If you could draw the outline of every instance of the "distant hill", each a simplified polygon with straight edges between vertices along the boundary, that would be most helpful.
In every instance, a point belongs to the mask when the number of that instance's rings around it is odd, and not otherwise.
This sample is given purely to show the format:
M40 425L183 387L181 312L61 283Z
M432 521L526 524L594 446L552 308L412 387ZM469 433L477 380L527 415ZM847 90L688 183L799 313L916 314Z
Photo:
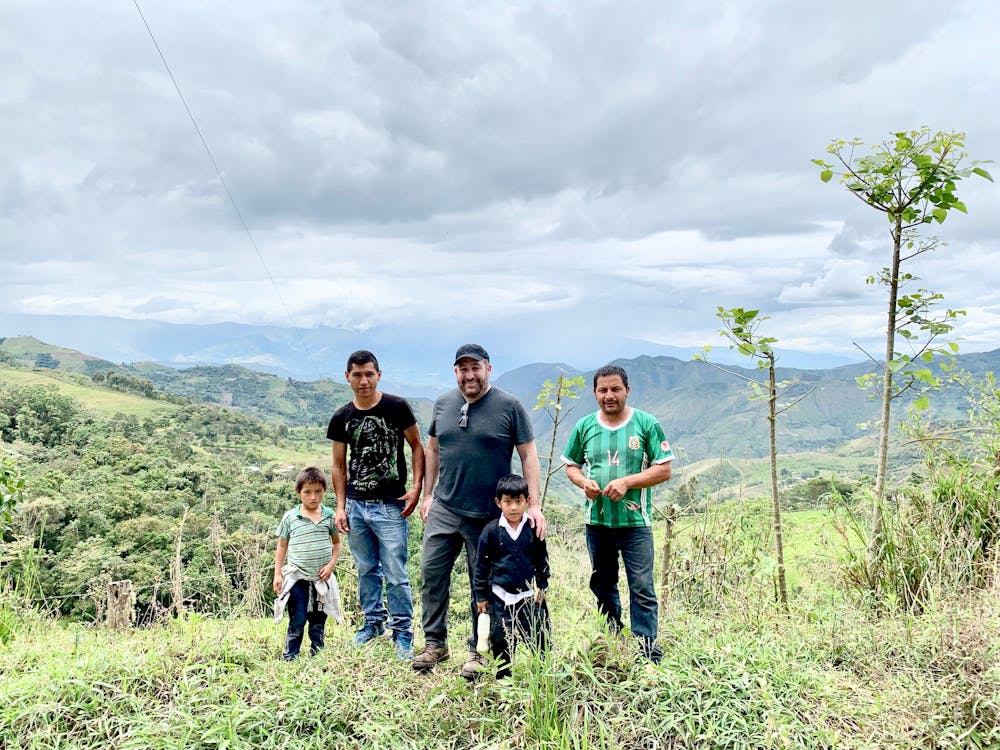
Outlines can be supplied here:
M476 340L490 351L497 374L537 361L563 361L579 368L592 368L617 357L632 358L643 354L676 357L685 361L701 347L677 347L624 337L602 337L598 340L584 332L542 326L530 331L519 330L500 318L486 330L467 330L460 315L448 321L446 331L416 331L403 320L358 331L325 326L301 328L224 323L197 325L99 316L33 315L0 312L0 335L29 335L87 352L114 362L155 361L175 367L234 364L301 380L336 378L342 373L348 354L356 349L367 348L377 353L389 381L412 388L402 392L427 395L436 387L451 386L451 359L458 345ZM788 351L783 354L786 364L807 368L831 367L857 360L843 355ZM733 356L723 348L716 355L724 360Z
M675 449L689 462L715 458L749 458L767 456L767 427L764 401L749 399L751 392L744 380L701 361L683 361L669 357L643 356L628 360L615 360L629 372L631 392L628 403L659 417ZM858 364L823 370L778 369L778 379L796 382L783 399L786 403L809 392L801 402L780 416L778 423L778 448L783 453L842 450L854 452L871 450L866 440L873 432L861 424L875 421L879 405L857 386L856 378L870 370L872 365ZM534 405L537 393L546 377L554 380L566 366L534 364L505 374L495 380L495 384L519 397L529 409ZM556 442L561 450L576 419L597 408L591 392L592 371L571 373L585 375L586 385L578 401L569 402L573 412L561 428ZM931 413L938 419L963 420L966 408L957 389L934 394ZM978 376L989 370L1000 373L1000 351L960 356L959 366ZM534 411L532 416L538 436L547 443L552 423L542 411ZM726 365L726 369L745 377L761 379L760 371ZM908 402L905 398L896 403L894 414L901 420Z
M615 361L629 372L631 392L628 403L658 417L676 451L689 461L725 457L758 457L766 455L767 433L763 401L749 401L750 391L744 381L700 361L683 361L669 357L644 357ZM798 378L798 383L790 393L790 398L815 388L811 396L783 416L779 423L779 441L782 451L792 452L831 449L866 434L857 424L873 418L874 406L858 388L854 377L865 369L854 366L822 371L781 370L780 378ZM506 374L495 381L498 386L517 395L530 409L544 380L557 378L562 366L533 365ZM583 373L586 382L579 399L568 402L566 408L574 410L561 428L557 439L560 449L577 419L596 409L591 389L591 372ZM535 411L532 416L537 434L547 436L551 431L551 421L542 411ZM748 377L760 378L757 370L729 367L735 372Z
M29 336L0 339L0 353L7 362L20 367L46 369L60 369L89 375L96 371L116 367L113 363L75 350L51 345Z
M283 423L289 426L326 425L334 410L352 398L352 393L346 383L327 379L307 382L259 372L237 365L199 366L178 369L154 363L117 364L69 349L51 345L30 337L16 337L0 341L0 357L17 367L50 371L54 373L78 373L91 377L96 373L108 370L149 381L155 389L168 394L237 410L271 424ZM429 417L431 402L426 399L410 399L419 421L424 425Z
M535 397L546 380L556 381L560 374L567 378L572 378L583 374L583 372L564 363L550 364L536 363L517 368L502 375L498 378L494 378L494 382L507 391L518 395L526 407L530 409L535 403Z
M158 389L172 394L236 409L269 423L284 423L290 426L313 424L325 424L335 409L353 396L345 383L335 383L329 380L307 382L261 373L237 365L203 366L177 369L151 363L138 363L125 367L127 371L147 379Z
M709 459L759 458L766 455L766 424L763 401L749 399L750 391L742 379L706 363L663 356L616 360L630 372L630 403L659 417L678 455L686 464ZM303 381L262 373L237 365L198 366L180 369L149 363L121 365L23 336L0 341L0 356L22 367L35 368L41 357L41 369L91 375L105 368L150 381L158 391L235 409L272 424L325 425L333 411L352 397L348 384L331 380ZM871 365L849 365L826 370L779 369L778 378L796 383L784 398L788 401L810 394L778 419L778 446L781 453L835 452L856 455L870 451L871 429L863 426L877 418L877 404L856 386L856 378L870 369ZM592 371L582 372L562 363L534 363L495 377L493 383L519 397L531 414L542 456L547 454L552 424L544 410L533 410L542 382L560 375L585 375L586 383L579 398L566 403L566 419L556 439L557 458L576 419L595 409L590 384ZM963 419L965 410L958 392L936 393L931 412L939 419ZM959 365L976 375L1000 369L1000 350L960 356ZM422 428L427 428L432 403L429 399L410 399ZM744 377L761 378L757 370L726 365L729 370ZM903 418L906 400L896 404L895 416Z

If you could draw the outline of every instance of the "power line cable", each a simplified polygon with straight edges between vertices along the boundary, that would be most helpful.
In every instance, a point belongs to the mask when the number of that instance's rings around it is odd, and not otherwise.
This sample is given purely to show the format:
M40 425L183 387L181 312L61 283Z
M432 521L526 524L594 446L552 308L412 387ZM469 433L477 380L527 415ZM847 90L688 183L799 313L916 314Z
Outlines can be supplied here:
M193 126L235 212L258 258L293 329L296 333L303 351L307 350L302 334L281 294L279 289L247 224L193 113L186 100L158 42L152 29L141 9L138 0L132 0L137 11L176 91L191 121Z

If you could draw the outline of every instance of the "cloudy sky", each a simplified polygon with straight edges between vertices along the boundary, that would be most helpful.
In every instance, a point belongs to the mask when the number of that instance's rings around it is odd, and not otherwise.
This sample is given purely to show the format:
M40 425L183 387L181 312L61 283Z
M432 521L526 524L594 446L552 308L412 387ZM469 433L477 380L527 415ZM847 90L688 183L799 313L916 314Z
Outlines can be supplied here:
M491 329L551 337L629 336L683 347L716 342L716 305L758 307L771 317L766 330L790 350L854 354L852 340L873 346L883 318L883 293L863 281L887 262L888 225L839 186L820 183L814 164L832 138L884 139L895 129L965 130L971 158L1000 160L1000 57L996 52L1000 5L990 0L957 3L766 0L725 3L568 0L385 2L138 0L258 247L244 231L133 2L0 0L0 312L107 315L188 323L223 322L371 329L394 327L488 340ZM969 310L959 330L965 352L1000 348L1000 267L996 226L1000 188L978 178L959 185L969 211L932 230L951 244L911 268L952 306Z

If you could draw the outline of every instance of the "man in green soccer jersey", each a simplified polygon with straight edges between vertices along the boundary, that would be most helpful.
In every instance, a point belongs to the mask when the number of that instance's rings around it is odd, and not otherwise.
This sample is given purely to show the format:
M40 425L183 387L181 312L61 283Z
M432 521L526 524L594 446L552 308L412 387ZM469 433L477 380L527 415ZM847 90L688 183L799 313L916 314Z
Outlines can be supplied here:
M629 390L627 372L619 366L607 365L594 372L594 393L599 409L576 423L562 457L568 478L585 493L586 539L592 565L590 587L596 598L598 607L614 633L622 630L621 605L618 589L619 554L626 573L630 596L630 621L632 633L641 640L643 651L652 662L659 663L663 653L657 645L658 608L653 577L654 553L652 531L652 487L669 479L674 456L657 419L648 413L626 406Z

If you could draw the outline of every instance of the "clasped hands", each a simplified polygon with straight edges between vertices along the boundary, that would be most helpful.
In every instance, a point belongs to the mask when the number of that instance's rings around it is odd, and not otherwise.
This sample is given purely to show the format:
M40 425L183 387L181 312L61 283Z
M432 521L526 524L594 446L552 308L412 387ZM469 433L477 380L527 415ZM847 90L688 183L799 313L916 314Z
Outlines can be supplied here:
M620 478L611 481L602 489L598 483L592 479L586 479L583 486L586 497L593 500L602 495L616 501L621 500L630 489L627 478Z

